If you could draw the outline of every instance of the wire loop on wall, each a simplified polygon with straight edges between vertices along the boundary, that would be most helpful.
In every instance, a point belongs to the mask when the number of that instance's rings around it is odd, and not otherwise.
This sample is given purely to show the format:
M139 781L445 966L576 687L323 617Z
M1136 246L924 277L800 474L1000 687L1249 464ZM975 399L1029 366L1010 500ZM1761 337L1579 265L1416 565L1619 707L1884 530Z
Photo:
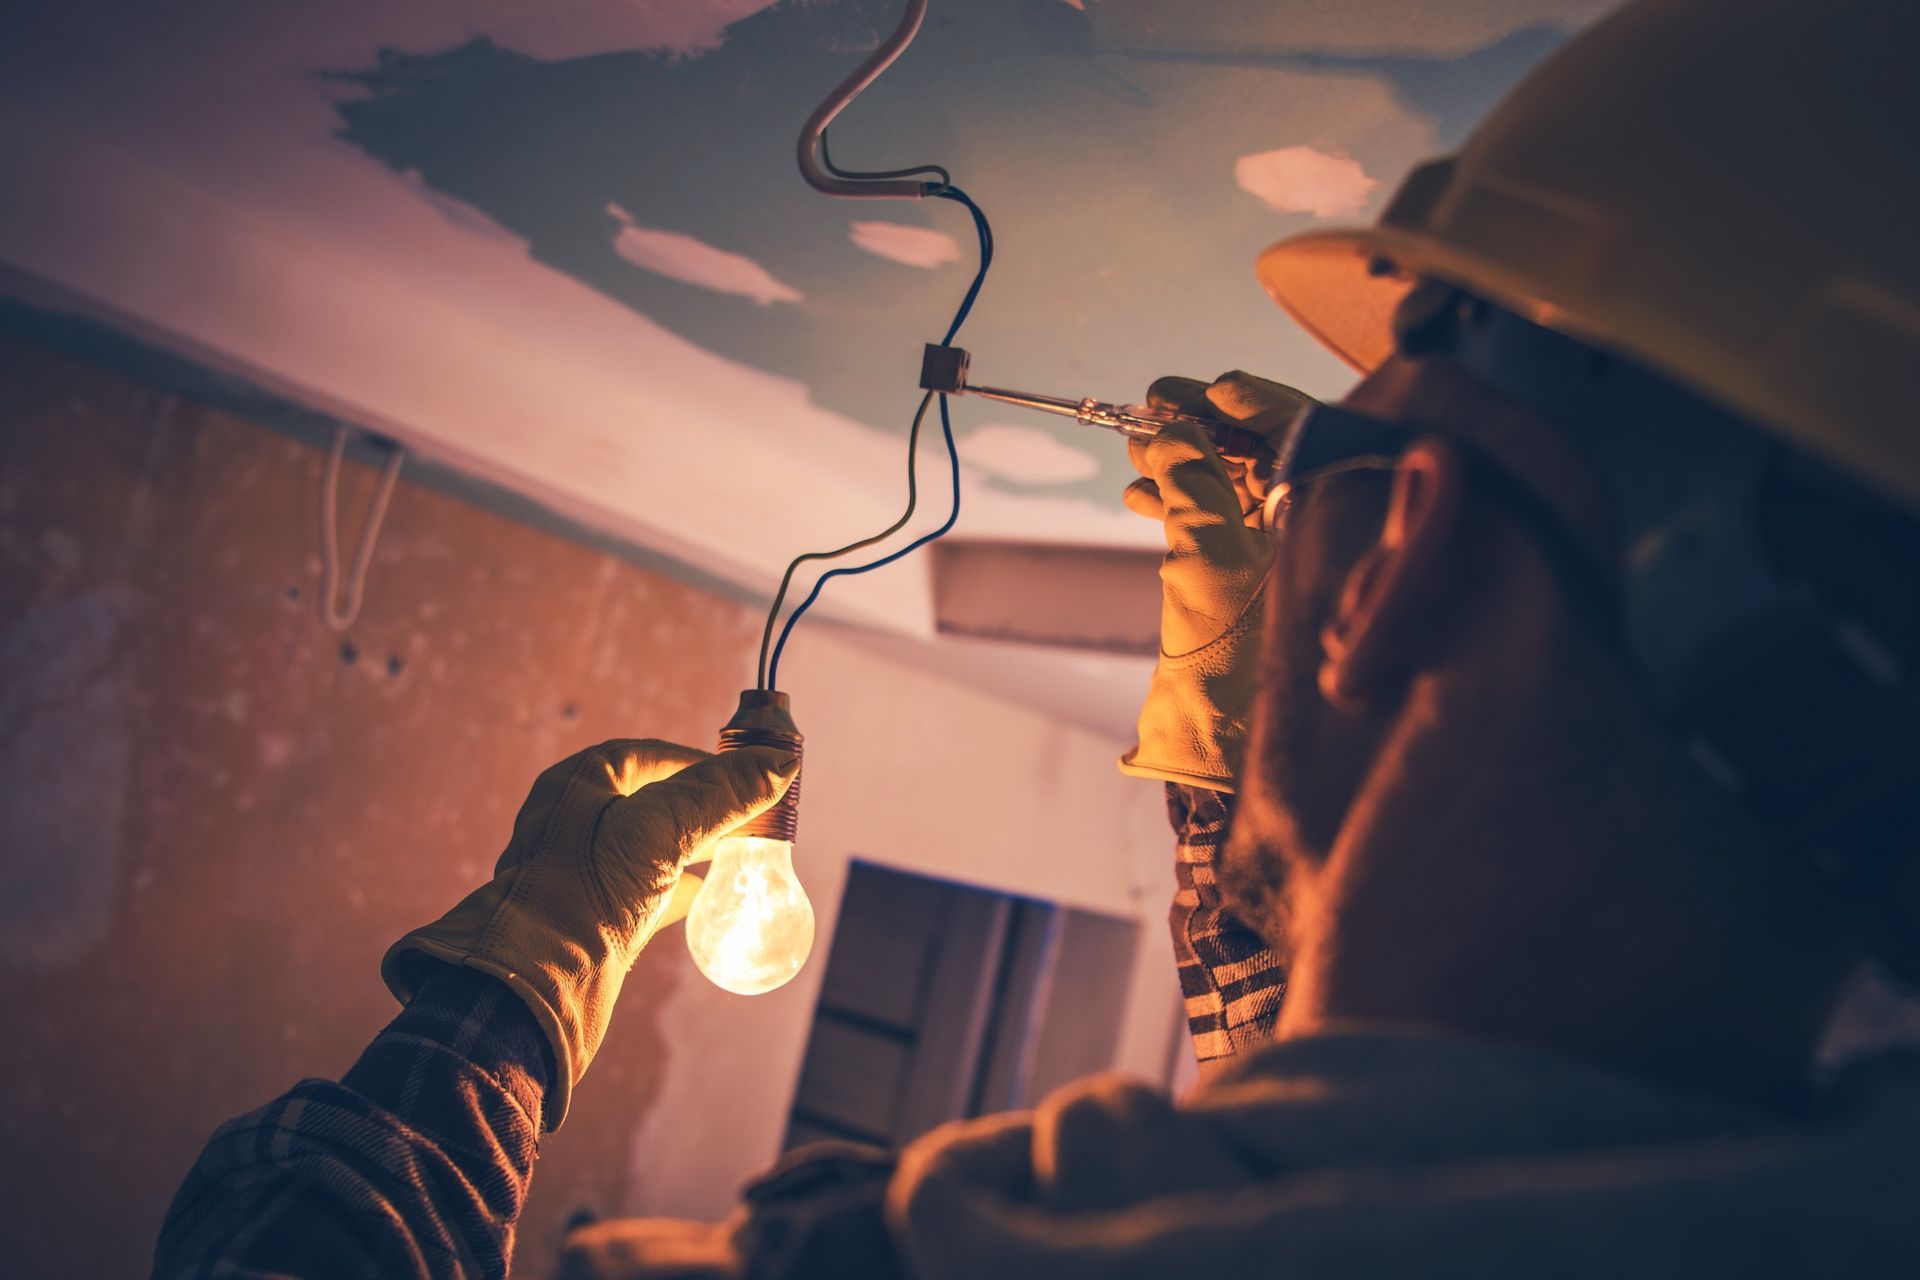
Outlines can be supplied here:
M345 426L337 427L323 475L321 509L322 577L320 611L323 622L334 631L344 631L351 627L360 612L366 577L382 526L406 453L404 446L393 444L373 497L368 508L345 587L345 601L338 600L338 484L348 431Z

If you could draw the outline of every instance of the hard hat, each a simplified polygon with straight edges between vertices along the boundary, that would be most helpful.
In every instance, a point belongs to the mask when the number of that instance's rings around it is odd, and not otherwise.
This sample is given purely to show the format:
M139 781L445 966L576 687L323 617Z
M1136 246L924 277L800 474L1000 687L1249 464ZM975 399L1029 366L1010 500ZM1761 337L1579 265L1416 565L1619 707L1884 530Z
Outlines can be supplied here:
M1920 503L1920 237L1909 220L1920 208L1920 5L1894 0L1636 0L1574 39L1509 94L1456 154L1415 168L1372 228L1305 232L1263 252L1256 270L1265 289L1314 336L1358 370L1370 371L1394 352L1393 310L1418 277L1453 283L1533 321L1660 372L1915 509Z

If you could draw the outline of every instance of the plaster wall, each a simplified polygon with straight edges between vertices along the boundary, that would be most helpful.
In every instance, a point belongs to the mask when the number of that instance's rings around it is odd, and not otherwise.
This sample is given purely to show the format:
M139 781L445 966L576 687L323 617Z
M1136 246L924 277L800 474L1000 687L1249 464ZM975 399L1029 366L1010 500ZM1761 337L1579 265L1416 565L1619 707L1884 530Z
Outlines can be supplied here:
M529 783L545 764L604 737L643 735L707 744L751 675L758 611L402 479L354 629L338 636L316 620L321 450L14 340L0 340L0 967L9 1033L0 1039L7 1270L14 1275L138 1274L176 1183L213 1126L306 1076L339 1074L393 1010L375 967L388 940L444 909L487 873ZM823 956L852 856L1143 921L1116 1063L1145 1075L1164 1073L1178 1020L1163 925L1169 851L1158 788L1119 777L1111 761L1120 744L886 656L853 633L802 629L785 668L810 753L799 867L821 912ZM676 929L641 958L566 1128L546 1142L521 1238L522 1274L543 1274L561 1222L574 1210L712 1215L778 1146L821 966L777 994L751 1000L719 993L694 972ZM350 463L342 490L342 536L351 544L373 476Z

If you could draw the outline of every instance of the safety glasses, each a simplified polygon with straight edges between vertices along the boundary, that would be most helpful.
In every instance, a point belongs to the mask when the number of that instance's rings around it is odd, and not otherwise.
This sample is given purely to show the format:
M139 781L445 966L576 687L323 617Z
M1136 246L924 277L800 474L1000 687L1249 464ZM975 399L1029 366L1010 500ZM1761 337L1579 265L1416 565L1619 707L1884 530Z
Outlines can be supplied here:
M1326 405L1317 405L1303 412L1288 432L1272 475L1271 488L1263 503L1261 524L1271 538L1279 538L1295 494L1307 484L1339 474L1360 471L1390 471L1421 433L1411 428Z
M1334 406L1317 405L1303 412L1289 431L1274 469L1271 487L1262 507L1262 526L1276 543L1282 537L1288 511L1304 486L1340 474L1363 471L1392 471L1414 442L1431 431L1367 416ZM1557 513L1517 479L1458 438L1449 441L1464 460L1476 488L1496 499L1528 529L1579 606L1610 636L1618 637L1620 604L1610 576L1600 569Z

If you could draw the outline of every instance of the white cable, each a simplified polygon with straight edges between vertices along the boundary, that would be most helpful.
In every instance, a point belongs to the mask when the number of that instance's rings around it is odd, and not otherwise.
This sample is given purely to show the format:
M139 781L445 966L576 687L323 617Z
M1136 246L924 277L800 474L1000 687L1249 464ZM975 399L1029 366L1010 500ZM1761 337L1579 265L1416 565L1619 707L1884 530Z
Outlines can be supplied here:
M394 444L364 522L346 588L345 607L336 608L339 551L337 526L338 482L348 430L337 426L322 481L322 582L321 618L334 631L345 631L353 624L360 610L366 576L391 496L407 452L402 446Z
M825 129L841 111L892 64L916 37L926 14L928 0L908 0L899 26L817 107L804 124L797 146L797 160L804 180L823 193L844 198L864 199L871 198L921 199L942 189L944 183L925 182L906 176L911 170L888 175L835 174L820 156Z

